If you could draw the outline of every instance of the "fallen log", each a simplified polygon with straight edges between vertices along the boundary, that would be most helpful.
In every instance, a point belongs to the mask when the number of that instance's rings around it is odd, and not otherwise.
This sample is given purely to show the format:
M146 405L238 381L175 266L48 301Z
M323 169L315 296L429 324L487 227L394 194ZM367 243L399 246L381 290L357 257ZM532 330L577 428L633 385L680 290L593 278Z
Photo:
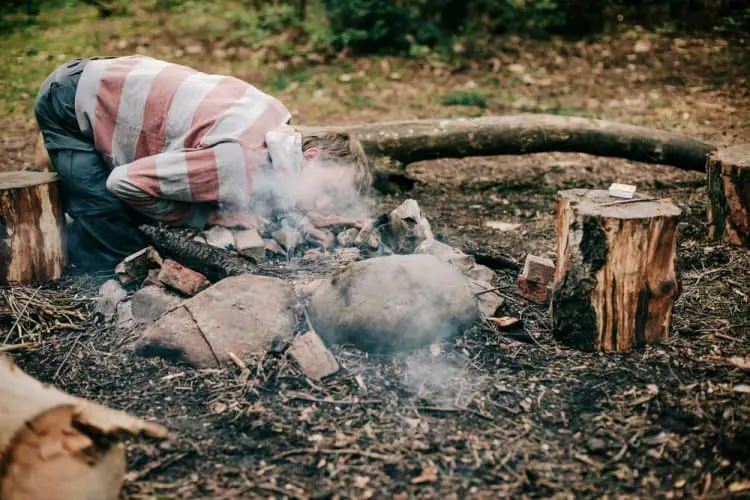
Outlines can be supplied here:
M226 251L194 240L176 230L171 230L149 225L143 225L139 228L163 257L169 257L189 268L202 274L212 282L216 282L230 276L256 272L257 268L253 263L241 257L230 254Z
M623 351L639 346L661 342L669 336L672 307L679 293L676 268L676 228L681 209L665 200L646 198L620 200L608 196L607 191L575 189L560 192L557 226L557 254L552 306L553 334L564 343L582 350Z
M125 448L121 441L124 436L145 436L160 439L168 437L167 430L160 426L135 417L62 392L55 388L41 383L18 368L9 357L0 354L0 498L7 500L62 500L66 499L103 500L118 498L123 481L126 465Z
M709 236L714 241L724 241L731 244L750 246L750 144L745 144L716 151L709 156L706 167L708 184L707 191L710 202L708 208Z
M21 171L0 173L0 284L25 284L53 280L60 277L66 263L67 256L64 233L65 225L58 177L55 173Z
M418 161L442 158L538 153L555 151L588 153L593 155L624 158L635 161L670 165L687 170L704 171L707 155L715 150L715 146L680 134L615 122L577 117L535 114L522 115L496 116L465 119L438 119L320 127L300 127L301 130L323 131L344 129L359 139L369 155L386 156L404 165Z

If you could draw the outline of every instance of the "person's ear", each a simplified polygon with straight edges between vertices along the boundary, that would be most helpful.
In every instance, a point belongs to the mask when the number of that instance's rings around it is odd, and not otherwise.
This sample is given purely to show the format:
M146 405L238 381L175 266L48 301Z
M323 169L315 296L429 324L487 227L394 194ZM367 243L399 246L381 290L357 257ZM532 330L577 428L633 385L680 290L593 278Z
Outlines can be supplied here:
M318 148L312 147L311 147L302 153L305 160L312 160L318 157L320 153L319 152Z

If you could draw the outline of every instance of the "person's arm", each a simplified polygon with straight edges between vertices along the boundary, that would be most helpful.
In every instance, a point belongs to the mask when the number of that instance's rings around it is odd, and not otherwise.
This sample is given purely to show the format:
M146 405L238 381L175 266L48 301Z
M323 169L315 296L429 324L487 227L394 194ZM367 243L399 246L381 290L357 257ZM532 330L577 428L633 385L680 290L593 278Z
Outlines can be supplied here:
M175 152L167 152L143 158L113 169L107 181L107 188L114 194L140 212L155 220L177 225L186 225L202 229L220 206L222 212L241 211L247 207L250 186L245 165L245 155L240 145L235 143L221 143L209 148Z

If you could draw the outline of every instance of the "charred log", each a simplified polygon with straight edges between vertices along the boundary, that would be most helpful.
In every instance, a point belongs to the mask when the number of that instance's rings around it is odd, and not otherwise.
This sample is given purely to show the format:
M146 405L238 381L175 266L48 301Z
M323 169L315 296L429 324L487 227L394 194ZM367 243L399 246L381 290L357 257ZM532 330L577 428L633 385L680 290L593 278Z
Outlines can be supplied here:
M171 258L187 267L204 275L212 282L216 282L227 277L248 273L252 273L257 270L256 266L248 260L212 246L192 240L189 236L177 231L143 224L140 229L152 243L162 256Z

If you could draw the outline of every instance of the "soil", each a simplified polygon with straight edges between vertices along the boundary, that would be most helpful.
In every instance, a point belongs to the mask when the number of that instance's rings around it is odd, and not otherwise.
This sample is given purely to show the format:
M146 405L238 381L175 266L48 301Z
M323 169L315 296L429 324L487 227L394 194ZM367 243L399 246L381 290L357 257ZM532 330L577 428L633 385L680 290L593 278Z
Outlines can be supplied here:
M421 180L411 193L378 196L378 208L390 208L409 196L417 199L439 237L461 249L501 254L522 261L527 253L553 258L556 192L570 187L604 188L614 181L636 184L641 192L671 199L684 210L679 229L679 273L682 292L675 306L671 337L666 343L621 354L585 353L566 348L552 337L547 309L513 295L514 272L498 271L497 283L506 300L503 313L523 319L516 331L497 332L482 324L435 349L387 357L369 357L345 345L333 348L342 372L319 383L304 378L282 353L247 361L251 373L240 375L240 369L198 370L135 356L127 346L140 332L124 336L100 324L83 331L51 331L36 350L15 354L16 361L31 374L65 390L161 423L176 435L166 443L134 442L129 448L129 476L122 498L399 498L594 497L723 498L750 494L750 372L730 362L730 357L750 355L750 251L707 241L704 174L673 168L577 154L548 154L434 161L411 165L408 172ZM710 58L712 41L687 41L691 64L680 66L680 80L668 79L673 40L656 40L655 47L667 47L630 72L627 65L642 62L617 58L618 45L608 46L614 60L592 78L589 72L604 49L566 42L557 48L520 40L516 45L539 61L550 51L565 57L564 86L523 88L519 92L601 110L606 118L679 130L722 146L749 141L747 79L734 64ZM445 108L399 106L397 101L434 88L437 77L416 67L412 88L385 97L375 108L353 111L332 105L328 122L432 117ZM2 142L15 145L13 165L30 161L33 150L28 134L7 133ZM482 77L482 67L455 73L450 85L457 86ZM516 230L502 231L485 226L489 220L521 224ZM516 112L513 108L490 108L479 113ZM670 99L657 105L653 91ZM398 82L386 82L383 87L404 86ZM348 92L342 84L330 92Z

